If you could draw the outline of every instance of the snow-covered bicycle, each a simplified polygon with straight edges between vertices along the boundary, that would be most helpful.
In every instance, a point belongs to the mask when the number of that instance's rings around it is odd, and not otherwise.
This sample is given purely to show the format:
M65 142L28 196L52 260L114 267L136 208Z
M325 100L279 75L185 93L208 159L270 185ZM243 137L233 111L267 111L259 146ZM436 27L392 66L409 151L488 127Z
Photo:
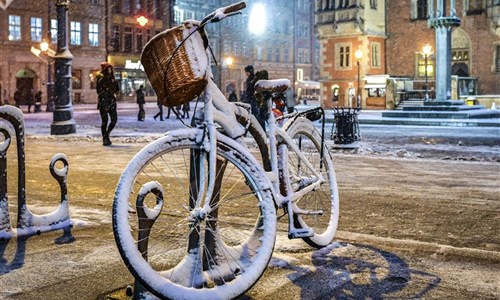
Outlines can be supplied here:
M206 25L236 14L247 5L243 2L215 10L202 21L188 20L182 25L158 34L146 46L142 54L141 61L156 92L165 105L173 106L202 94L203 107L197 110L191 124L184 129L174 130L146 146L133 157L122 174L116 189L113 207L113 230L119 251L129 270L142 285L153 294L163 299L229 299L243 294L256 283L265 270L273 252L277 229L277 209L283 209L288 219L288 234L290 238L301 238L313 247L323 247L331 242L336 232L339 212L338 191L332 160L324 144L322 136L312 123L323 113L320 108L289 115L282 128L276 126L269 99L268 130L267 134L251 113L247 105L228 102L212 80L207 37L203 29ZM290 85L289 80L263 80L256 83L256 91L269 91L277 97ZM246 144L251 136L260 149L254 157Z

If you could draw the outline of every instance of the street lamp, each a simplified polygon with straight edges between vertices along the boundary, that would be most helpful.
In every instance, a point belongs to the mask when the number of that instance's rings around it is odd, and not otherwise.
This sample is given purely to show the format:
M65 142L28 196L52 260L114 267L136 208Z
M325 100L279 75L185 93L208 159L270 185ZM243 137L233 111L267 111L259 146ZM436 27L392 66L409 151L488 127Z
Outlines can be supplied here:
M47 67L48 71L47 78L47 101L46 112L53 112L55 106L53 96L53 84L54 84L52 80L52 61L53 57L55 54L55 52L49 48L49 45L47 41L43 40L40 44L40 50L46 54L49 58L47 61Z
M357 61L358 76L357 81L357 108L360 109L361 107L361 98L360 79L360 61L362 57L362 51L359 47L355 52L355 57Z
M423 53L425 61L424 64L425 64L424 69L425 67L425 101L429 101L428 86L428 58L432 53L432 46L429 44L427 44L423 46Z

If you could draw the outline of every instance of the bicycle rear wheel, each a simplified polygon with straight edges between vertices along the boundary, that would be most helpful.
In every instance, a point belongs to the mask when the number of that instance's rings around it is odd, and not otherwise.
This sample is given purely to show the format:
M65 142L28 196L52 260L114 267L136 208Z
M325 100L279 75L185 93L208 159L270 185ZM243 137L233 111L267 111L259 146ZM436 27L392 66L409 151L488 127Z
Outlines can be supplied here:
M296 228L312 228L314 231L314 236L302 239L312 247L320 248L329 244L333 239L337 229L339 214L339 200L337 183L332 159L325 145L322 154L321 149L321 136L311 121L303 117L299 117L292 123L285 128L286 131L300 149L302 154L313 167L315 171L321 174L325 181L319 188L311 191L299 199L295 200L295 204L301 209L309 211L315 211L322 210L322 214L301 215L294 214L294 224ZM307 168L305 162L295 152L290 150L288 144L284 144L280 146L280 156L288 158L279 160L282 164L287 163L288 175L293 193L298 191L312 181L317 179L309 168Z
M206 153L197 142L202 134L201 130L190 129L170 133L143 148L130 162L124 171L117 186L113 206L113 228L119 252L130 271L145 288L160 298L181 299L227 299L237 297L249 289L260 277L266 268L272 254L276 231L276 214L269 181L255 160L247 155L240 145L222 135L218 136L216 173L208 176L216 176L216 191L210 201L211 211L208 215L201 214L202 208L196 204L196 199L206 188L201 169L206 167Z

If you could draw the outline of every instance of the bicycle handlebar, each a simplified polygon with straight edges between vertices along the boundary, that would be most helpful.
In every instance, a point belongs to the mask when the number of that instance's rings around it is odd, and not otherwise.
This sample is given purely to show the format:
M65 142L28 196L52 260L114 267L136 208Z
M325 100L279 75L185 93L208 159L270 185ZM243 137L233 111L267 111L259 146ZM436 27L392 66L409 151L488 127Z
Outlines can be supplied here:
M245 1L240 1L240 2L224 7L217 9L213 12L208 15L201 21L200 26L201 27L205 26L209 22L213 23L218 22L223 19L229 16L239 13L240 10L245 9L246 5Z

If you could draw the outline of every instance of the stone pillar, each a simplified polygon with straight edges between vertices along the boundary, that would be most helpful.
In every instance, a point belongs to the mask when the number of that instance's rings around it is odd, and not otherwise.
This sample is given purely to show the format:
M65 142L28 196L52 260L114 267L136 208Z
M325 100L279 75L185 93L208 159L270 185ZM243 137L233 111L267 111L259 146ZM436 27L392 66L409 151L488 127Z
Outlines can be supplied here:
M56 5L57 17L58 23L57 50L54 57L55 65L55 84L54 89L55 95L55 109L53 113L53 122L51 125L51 135L58 135L76 133L76 125L73 117L72 98L72 61L73 57L68 48L68 16L69 0L57 0Z
M457 16L453 14L455 11L455 1L451 1L450 16L446 16L446 5L445 0L437 0L437 4L436 8L432 7L428 9L429 13L435 11L435 14L429 16L429 26L435 30L435 54L436 52L435 67L436 95L436 101L451 100L451 30L455 27L460 26L460 20ZM429 4L434 4L433 0Z

